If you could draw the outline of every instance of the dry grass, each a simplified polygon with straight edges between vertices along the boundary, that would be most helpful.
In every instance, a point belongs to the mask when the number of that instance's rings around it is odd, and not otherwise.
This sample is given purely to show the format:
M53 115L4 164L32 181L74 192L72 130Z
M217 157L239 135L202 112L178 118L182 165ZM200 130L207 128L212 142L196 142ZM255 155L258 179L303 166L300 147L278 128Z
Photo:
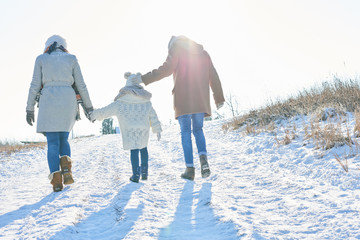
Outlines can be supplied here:
M321 123L313 119L310 123L310 131L304 130L305 134L304 139L311 139L314 144L316 149L322 149L326 150L330 149L334 147L342 146L346 144L348 140L348 138L344 136L342 129L341 122L336 120L328 119L325 123Z
M257 127L250 124L246 124L245 128L244 130L246 135L255 135L257 133L256 128Z
M286 100L279 100L275 102L270 101L267 105L257 110L253 110L246 114L235 117L229 122L224 124L222 127L223 131L235 130L244 126L251 125L257 128L265 128L270 124L291 118L300 115L305 115L305 116L314 114L321 120L327 117L324 113L324 109L333 109L340 115L346 112L355 112L360 102L360 86L358 82L353 80L343 81L335 77L332 82L325 82L320 86L299 92L297 96L291 97ZM359 129L360 127L360 119L359 121Z
M283 145L287 145L291 143L292 139L292 137L290 137L289 131L286 131L285 134L285 136L282 142Z
M360 137L360 113L359 109L356 109L355 112L354 116L355 120L354 132L354 136L356 137Z
M344 169L345 172L349 172L349 170L348 161L346 157L344 161L342 161L338 154L335 153L333 154L335 158L343 169Z
M22 150L36 148L46 148L44 147L48 144L45 142L34 142L30 143L23 144L17 143L0 143L0 153L9 154L10 154L21 151Z
M261 108L240 116L235 117L230 121L224 124L221 128L225 131L240 129L247 135L253 135L264 131L273 133L277 145L286 145L291 143L297 136L296 134L303 130L303 144L313 143L315 151L318 152L320 157L332 148L347 145L350 152L343 155L344 160L340 159L339 155L333 154L336 160L347 173L349 171L348 160L360 154L360 147L356 138L360 138L360 110L359 106L360 100L360 86L358 82L353 80L341 81L336 78L331 82L325 82L321 86L300 92L296 97L292 97L283 101L272 102ZM310 119L309 123L304 122L301 129L297 129L298 126L289 120L296 116L306 116ZM350 129L348 122L345 116L347 112L354 112L354 130Z

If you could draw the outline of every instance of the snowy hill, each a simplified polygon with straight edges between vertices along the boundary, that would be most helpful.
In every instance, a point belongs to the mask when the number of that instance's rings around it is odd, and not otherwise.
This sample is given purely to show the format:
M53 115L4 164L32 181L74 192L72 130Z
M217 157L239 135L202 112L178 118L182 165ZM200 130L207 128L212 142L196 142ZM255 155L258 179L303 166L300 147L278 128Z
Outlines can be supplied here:
M207 239L225 240L238 239L360 239L359 213L360 187L360 161L357 155L349 159L349 170L347 174L335 159L331 151L336 151L340 155L346 150L346 146L327 151L319 157L312 144L304 144L302 121L299 120L295 139L289 145L278 145L273 133L261 133L255 136L245 136L237 131L224 134L221 129L222 121L205 122L205 131L212 175L207 179L201 179L197 160L195 182L184 180L179 177L184 168L178 125L164 126L161 142L157 141L155 136L151 136L149 147L149 179L138 184L130 182L131 169L128 151L121 150L121 135L98 136L71 140L73 164L73 172L75 183L65 188L62 192L54 193L47 178L48 170L46 159L46 150L37 149L17 153L10 156L0 155L0 239ZM279 130L276 138L281 138L285 133Z

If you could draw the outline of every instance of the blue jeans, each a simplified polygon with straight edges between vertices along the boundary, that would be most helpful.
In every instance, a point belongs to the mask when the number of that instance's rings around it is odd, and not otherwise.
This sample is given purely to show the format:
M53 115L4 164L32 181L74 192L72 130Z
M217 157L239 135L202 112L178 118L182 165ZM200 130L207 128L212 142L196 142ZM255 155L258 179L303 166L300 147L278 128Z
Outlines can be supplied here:
M68 140L69 132L47 132L46 135L48 147L48 150L47 155L49 168L51 173L56 172L54 171L59 171L60 160L60 156L62 156L66 155L70 157L71 153L70 146Z
M194 167L193 160L193 151L192 144L191 133L192 131L195 137L195 140L199 155L207 155L206 144L205 135L204 137L203 129L204 113L197 113L195 114L183 115L178 117L179 122L181 130L181 137L182 145L184 153L185 161L187 167ZM191 122L192 124L192 130L191 132Z
M132 167L133 175L139 176L140 175L139 156L139 152L140 150L141 160L141 167L147 168L148 166L148 151L146 146L145 148L141 149L135 149L131 150L130 155Z

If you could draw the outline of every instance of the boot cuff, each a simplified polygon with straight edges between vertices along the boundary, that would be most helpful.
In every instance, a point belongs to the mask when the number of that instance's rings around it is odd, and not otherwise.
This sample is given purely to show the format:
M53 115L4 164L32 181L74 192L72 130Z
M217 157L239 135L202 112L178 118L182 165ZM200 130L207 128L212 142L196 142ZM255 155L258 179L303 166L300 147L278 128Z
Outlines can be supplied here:
M61 156L60 155L60 159L65 158L69 161L67 162L72 162L72 160L69 156L65 155Z
M61 174L61 171L57 171L53 172L48 175L48 179L51 181L52 181L54 173L60 172Z

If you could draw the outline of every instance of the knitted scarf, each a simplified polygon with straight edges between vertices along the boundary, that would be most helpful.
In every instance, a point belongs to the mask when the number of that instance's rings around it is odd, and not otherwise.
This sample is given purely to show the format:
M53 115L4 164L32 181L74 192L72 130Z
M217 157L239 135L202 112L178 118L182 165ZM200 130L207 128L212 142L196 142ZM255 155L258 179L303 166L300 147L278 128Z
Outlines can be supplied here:
M144 89L142 86L138 85L134 86L126 86L120 89L118 94L115 98L114 101L118 100L120 98L125 95L130 94L132 94L141 98L148 100L152 97L152 94Z

